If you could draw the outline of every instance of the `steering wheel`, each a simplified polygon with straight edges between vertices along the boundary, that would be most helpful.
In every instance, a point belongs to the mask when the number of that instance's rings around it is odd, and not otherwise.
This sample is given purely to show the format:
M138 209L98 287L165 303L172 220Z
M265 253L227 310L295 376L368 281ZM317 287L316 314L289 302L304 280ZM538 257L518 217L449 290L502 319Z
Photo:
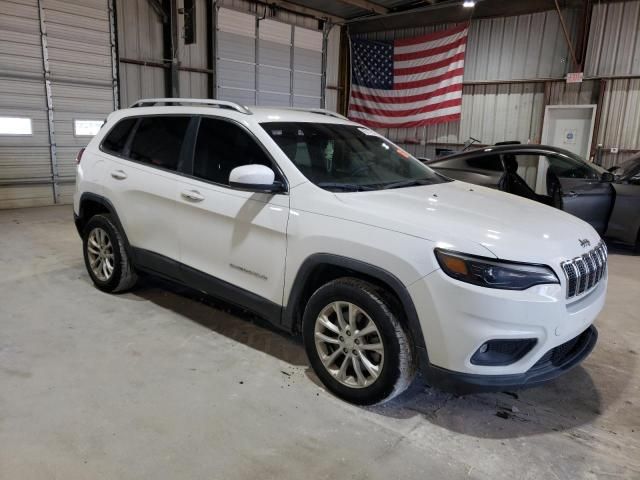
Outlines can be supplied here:
M354 176L360 173L362 173L369 170L373 164L374 162L370 161L365 163L365 164L358 167L357 167L348 173L348 176Z

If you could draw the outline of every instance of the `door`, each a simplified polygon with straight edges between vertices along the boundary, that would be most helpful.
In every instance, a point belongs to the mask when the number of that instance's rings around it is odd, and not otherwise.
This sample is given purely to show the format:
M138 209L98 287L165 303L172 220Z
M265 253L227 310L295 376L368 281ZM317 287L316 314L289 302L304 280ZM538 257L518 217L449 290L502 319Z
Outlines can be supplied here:
M245 128L230 120L204 117L200 121L189 178L183 177L179 183L178 192L179 205L177 230L180 236L181 256L185 278L190 283L209 293L229 298L249 308L266 300L271 306L282 304L286 247L286 230L289 211L289 194L270 194L241 191L228 186L229 174L234 167L250 164L262 164L274 169L277 180L285 181L276 166L259 143Z
M637 169L628 173L620 182L613 185L616 193L615 203L608 225L606 233L608 237L615 239L628 244L640 244L640 166Z
M569 106L551 105L546 107L543 125L542 139L541 144L554 146L568 150L582 158L589 158L595 118L596 105L585 105Z
M563 210L576 216L591 224L600 235L604 235L611 210L613 198L612 186L610 182L602 181L602 174L592 165L582 161L568 156L552 155L547 155L548 167L546 174L546 183L550 196L555 197L559 193L561 199L560 205ZM554 192L554 185L559 185L559 192Z
M177 170L183 153L183 141L191 119L187 116L149 116L136 119L137 123L133 127L130 119L123 120L109 133L101 148L108 153L109 160L105 174L105 187L106 195L114 205L131 246L141 250L142 262L146 264L150 260L147 255L162 256L156 260L179 260L179 241L176 229L173 225L176 215ZM118 151L117 143L112 149L111 137L128 128L131 132L125 145Z

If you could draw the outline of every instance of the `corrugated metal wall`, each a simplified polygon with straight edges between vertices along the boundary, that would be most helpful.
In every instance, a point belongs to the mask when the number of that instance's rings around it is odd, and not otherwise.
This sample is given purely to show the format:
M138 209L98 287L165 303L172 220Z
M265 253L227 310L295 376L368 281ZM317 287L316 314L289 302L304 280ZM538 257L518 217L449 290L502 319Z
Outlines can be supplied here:
M633 75L640 76L640 1L630 1L599 3L594 5L585 65L585 76L622 76Z
M140 98L164 97L166 92L165 81L165 69L159 66L163 64L163 35L162 20L147 0L116 0L118 53L120 60L119 67L120 95L121 105L126 106L130 105ZM126 63L126 59L150 63L146 65Z
M87 144L90 137L79 135L73 127L76 120L102 121L115 106L110 14L109 3L105 0L21 0L3 2L0 19L0 115L31 118L33 129L31 136L0 135L0 208L70 202L74 187L75 167L74 160L79 149Z

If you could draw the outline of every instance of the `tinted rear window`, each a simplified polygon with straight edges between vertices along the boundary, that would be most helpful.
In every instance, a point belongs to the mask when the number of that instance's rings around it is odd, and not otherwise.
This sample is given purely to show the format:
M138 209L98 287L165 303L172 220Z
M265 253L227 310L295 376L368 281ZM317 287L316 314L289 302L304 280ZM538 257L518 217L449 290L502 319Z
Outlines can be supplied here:
M189 116L161 116L157 117L143 117L137 128L135 135L132 141L129 157L133 160L171 170L177 170L183 139L190 120Z
M121 154L131 131L138 119L132 118L122 120L116 124L106 136L102 144L103 149L112 153Z

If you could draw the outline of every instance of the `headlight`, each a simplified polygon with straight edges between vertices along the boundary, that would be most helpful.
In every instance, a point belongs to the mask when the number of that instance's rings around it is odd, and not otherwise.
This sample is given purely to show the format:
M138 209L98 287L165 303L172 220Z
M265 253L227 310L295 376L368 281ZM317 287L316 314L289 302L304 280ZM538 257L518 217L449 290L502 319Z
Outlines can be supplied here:
M490 288L514 290L524 290L538 284L560 284L559 280L553 270L547 266L493 260L488 258L474 256L441 249L435 249L435 253L440 266L446 274L458 280L476 285Z

